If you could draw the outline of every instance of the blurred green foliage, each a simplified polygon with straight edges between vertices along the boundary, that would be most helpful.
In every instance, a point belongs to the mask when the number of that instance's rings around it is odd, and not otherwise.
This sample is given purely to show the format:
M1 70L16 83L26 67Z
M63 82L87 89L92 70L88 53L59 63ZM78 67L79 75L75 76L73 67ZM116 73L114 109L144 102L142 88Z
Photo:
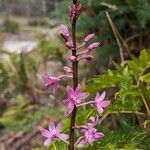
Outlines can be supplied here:
M61 45L59 40L55 42L51 42L51 41L50 39L45 36L47 35L42 34L44 35L40 35L39 40L39 46L38 50L40 55L42 56L44 61L47 61L48 60L50 56L56 57L57 59L58 60L62 62L64 64L65 64L65 60L63 59L63 55L64 53L61 49Z
M4 24L3 22L4 31L7 32L14 33L18 33L20 30L20 26L17 22L7 19L9 20L5 20Z
M109 70L105 73L101 75L96 76L95 78L91 80L91 83L89 83L87 89L91 94L95 94L97 91L101 91L105 89L111 88L115 88L117 91L114 92L115 96L114 98L114 102L107 111L119 111L123 110L136 112L137 111L141 111L143 106L142 101L141 95L145 95L145 100L149 100L150 93L149 88L149 78L150 58L150 52L145 50L143 50L140 55L139 58L132 58L134 59L129 61L124 65L116 65L117 69L115 70Z
M39 80L37 76L39 69L39 64L45 62L45 63L54 57L58 61L62 61L63 54L60 50L59 44L55 44L43 35L41 35L39 39L39 44L37 50L30 53L26 53L22 52L19 54L13 53L9 53L1 50L1 55L5 57L0 61L0 91L1 95L0 102L0 107L2 108L0 114L0 132L12 132L10 131L18 132L18 131L27 133L32 128L33 124L39 121L48 116L55 116L55 115L59 116L61 109L56 110L57 109L50 109L50 107L42 105L40 102L39 92L42 96L43 93L49 100L49 94L45 94L42 88L43 87L39 87Z
M35 123L39 122L44 118L50 116L57 116L60 114L59 110L55 111L54 110L49 108L50 107L35 105L27 105L27 101L29 101L22 95L17 95L13 98L15 98L15 101L13 102L15 105L8 108L0 119L0 125L1 123L4 127L4 131L7 132L19 132L19 131L24 133L25 132L30 131Z
M3 91L6 87L7 89L8 83L9 74L4 64L0 62L0 93L3 92Z

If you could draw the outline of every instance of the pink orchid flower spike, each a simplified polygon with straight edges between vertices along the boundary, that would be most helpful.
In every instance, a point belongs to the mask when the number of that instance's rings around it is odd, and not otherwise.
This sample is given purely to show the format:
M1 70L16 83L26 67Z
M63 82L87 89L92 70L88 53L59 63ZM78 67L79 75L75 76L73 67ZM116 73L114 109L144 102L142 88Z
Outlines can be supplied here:
M56 127L55 127L54 123L50 123L49 126L49 130L44 129L43 128L41 132L42 136L46 137L47 138L44 143L45 146L49 146L51 144L52 140L57 139L59 139L67 143L69 142L65 141L70 137L66 134L64 134L60 133L62 128L62 126L60 122Z
M81 93L81 86L79 83L77 87L75 90L75 91L70 87L68 85L66 89L68 94L68 98L64 100L64 102L67 106L68 107L66 113L66 115L68 115L73 111L75 104L76 106L80 104L81 104L81 100L82 100L88 97L89 94L87 93Z
M100 95L101 94L97 93L95 99L93 103L97 110L100 114L103 113L105 107L106 108L110 103L110 101L106 100L105 99L106 92L105 91Z

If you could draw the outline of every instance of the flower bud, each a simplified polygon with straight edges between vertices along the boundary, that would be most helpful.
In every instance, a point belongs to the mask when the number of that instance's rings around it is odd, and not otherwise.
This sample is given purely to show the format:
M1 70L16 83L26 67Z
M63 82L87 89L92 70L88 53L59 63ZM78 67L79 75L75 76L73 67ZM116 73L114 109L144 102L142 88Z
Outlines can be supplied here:
M73 45L72 41L68 42L66 42L66 46L70 49L73 49L74 48Z
M74 56L72 56L68 59L72 62L74 62L78 59Z
M88 51L91 51L97 48L100 44L101 43L97 42L92 44L88 47Z
M95 34L91 34L87 36L84 40L85 43L87 43L94 38Z
M60 33L63 38L66 42L68 41L69 37L70 33L69 35L69 30L68 29L65 25L61 24L60 27Z
M91 55L87 55L83 58L88 61L92 61L94 57Z
M77 20L80 14L81 8L81 4L75 4L77 5L74 4L73 6L69 6L69 14L70 20L72 23L73 19Z
M66 66L65 65L63 69L65 73L71 73L72 71L70 67Z

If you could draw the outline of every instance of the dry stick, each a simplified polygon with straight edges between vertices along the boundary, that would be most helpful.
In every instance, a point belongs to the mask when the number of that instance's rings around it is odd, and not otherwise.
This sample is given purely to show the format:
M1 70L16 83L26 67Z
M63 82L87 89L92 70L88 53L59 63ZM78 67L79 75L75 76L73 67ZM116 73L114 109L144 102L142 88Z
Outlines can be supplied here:
M124 62L123 51L120 41L115 30L111 19L108 13L109 12L105 12L108 20L112 29L116 39L119 49L121 62L122 64Z
M148 116L150 117L150 109L146 100L143 94L141 94L141 98L144 104L147 111Z
M114 114L133 114L142 116L146 117L146 114L144 113L139 112L125 111L119 111L117 112L110 112L103 115L99 122L100 123L102 123L109 115Z
M74 131L75 121L77 109L75 105L72 113L71 116L70 128L69 137L69 143L68 150L74 150ZM74 90L75 90L78 84L78 62L76 61L74 62L72 62L73 78L73 84ZM76 57L77 59L76 50L76 20L74 17L72 24L72 38L74 49L72 51L72 55ZM73 0L73 4L77 5L75 4L77 4L77 0Z
M121 45L121 42L122 42L122 44L126 50L130 58L132 58L134 56L130 52L128 48L127 42L123 38L119 32L117 28L114 24L110 16L108 13L108 12L106 12L107 18L110 18L108 19L111 26L111 27L115 35L116 38L116 40L119 40L120 39L119 43L120 43L120 45ZM122 46L121 46L121 49L122 49ZM118 41L117 41L118 44ZM120 41L122 41L120 42ZM122 53L123 53L123 52Z
M137 87L140 87L140 89L142 93L140 95L142 101L146 109L148 116L149 118L150 116L150 109L147 101L143 93L143 92L142 88L140 84L140 80L136 79L135 79L137 83Z
M134 57L133 56L130 52L130 50L128 48L127 42L125 41L119 32L117 28L113 22L112 22L115 30L118 36L118 37L122 43L126 50L130 58Z

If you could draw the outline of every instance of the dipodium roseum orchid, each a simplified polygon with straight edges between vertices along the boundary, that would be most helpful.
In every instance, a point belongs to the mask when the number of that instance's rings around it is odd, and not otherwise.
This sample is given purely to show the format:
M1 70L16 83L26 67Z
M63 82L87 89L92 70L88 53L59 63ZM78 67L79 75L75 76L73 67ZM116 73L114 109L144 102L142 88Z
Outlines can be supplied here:
M98 125L99 120L98 115L96 118L92 116L91 115L90 120L92 122L90 122L85 125L80 126L85 129L88 129L93 128Z
M45 146L49 146L51 144L52 140L57 139L59 139L67 143L69 143L65 140L67 140L69 136L66 134L62 134L61 132L62 126L60 122L56 127L55 127L54 123L50 123L49 126L49 130L43 129L41 130L41 134L45 137L47 138L44 143Z
M52 87L53 89L53 93L54 93L56 88L57 88L60 81L60 78L58 77L48 76L50 75L47 74L43 75L43 80L44 80L46 84L44 85L47 87Z
M87 144L94 144L92 143L98 140L98 139L104 137L104 134L100 132L99 133L95 127L98 125L99 119L97 116L96 118L92 116L91 118L90 116L90 121L92 122L90 122L85 125L79 126L84 129L81 130L81 131L83 134L84 135L79 138L79 142L78 147L83 147Z
M83 147L87 144L93 144L93 142L97 141L99 139L104 137L104 134L100 132L96 131L98 130L94 128L91 128L87 129L82 129L81 131L83 134L82 140L81 141L78 145L78 147Z
M67 87L66 89L68 94L68 98L64 100L64 102L67 106L66 116L67 115L69 115L73 110L75 106L76 104L76 106L80 104L81 104L81 100L82 100L88 97L89 94L87 93L82 93L81 90L81 86L79 83L77 87L74 91L72 88L68 86Z
M81 131L83 134L83 136L81 136L81 140L79 144L78 143L78 147L83 147L88 144L93 144L93 142L97 141L99 139L104 137L104 134L100 132L98 132L96 128L89 128L87 129L82 129Z
M66 111L65 113L67 116L70 115L70 120L69 135L64 134L60 133L62 126L63 125L59 124L55 127L54 123L50 123L49 128L49 130L43 129L41 132L43 136L47 138L45 142L44 143L45 146L47 146L55 139L59 139L63 141L68 144L68 150L74 150L76 146L81 147L91 144L101 138L105 136L104 135L103 133L97 131L96 126L98 125L99 121L98 116L96 117L90 117L90 122L84 125L79 125L77 128L76 123L76 119L77 109L82 107L83 105L86 109L85 105L95 106L100 115L101 114L102 114L104 110L110 103L110 101L106 100L105 99L105 92L104 92L100 95L98 92L94 100L85 102L87 101L84 100L89 96L89 94L85 92L81 92L81 86L78 81L78 65L81 60L92 61L94 57L93 57L91 53L97 48L98 48L100 44L99 42L91 43L91 40L95 37L94 33L88 35L82 40L81 44L77 45L76 30L76 23L78 19L81 12L81 7L80 0L73 0L73 4L69 7L69 15L71 26L71 31L69 31L69 29L66 25L62 24L60 26L60 34L64 40L65 44L71 53L71 55L67 56L67 59L72 66L70 67L66 66L65 65L63 69L65 74L60 75L57 77L50 76L46 74L42 77L46 83L46 87L52 87L54 92L59 85L61 80L65 77L69 77L73 82L73 87L67 86L66 89L67 94L67 98L63 101L66 107ZM79 129L80 127L81 129L82 136L78 137L75 137L75 129ZM79 139L75 142L76 138L78 138ZM87 44L91 44L88 47ZM69 141L65 140L69 139Z
M97 110L100 114L103 113L105 107L106 108L110 103L110 101L106 100L105 99L106 92L105 91L100 95L101 94L97 93L95 99L93 103Z

